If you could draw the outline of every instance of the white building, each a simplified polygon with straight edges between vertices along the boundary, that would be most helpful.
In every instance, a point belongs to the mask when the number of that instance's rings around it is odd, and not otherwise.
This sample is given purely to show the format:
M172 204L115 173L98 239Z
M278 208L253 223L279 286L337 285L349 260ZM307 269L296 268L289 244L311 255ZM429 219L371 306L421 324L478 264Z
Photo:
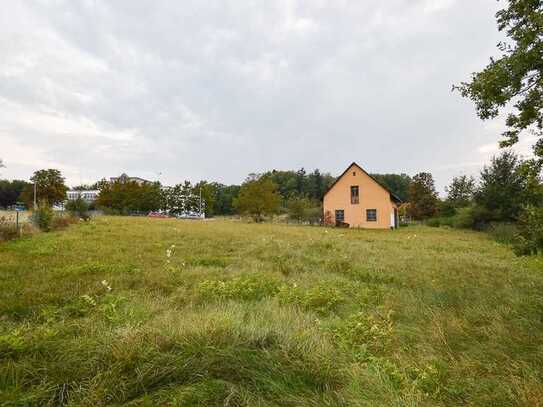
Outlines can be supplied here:
M87 203L91 203L97 200L99 194L99 190L71 190L67 191L67 200L70 201L78 199L79 197L86 201Z

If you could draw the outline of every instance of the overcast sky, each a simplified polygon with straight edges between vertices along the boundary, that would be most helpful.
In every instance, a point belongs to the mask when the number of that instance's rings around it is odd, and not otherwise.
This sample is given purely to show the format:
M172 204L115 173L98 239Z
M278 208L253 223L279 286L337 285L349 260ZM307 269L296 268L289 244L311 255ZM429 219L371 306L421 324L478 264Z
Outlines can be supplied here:
M39 168L60 168L71 186L125 173L150 179L158 179L167 184L205 179L238 184L250 173L274 169L318 168L336 175L354 160L370 172L433 172L440 191L453 175L476 173L495 151L502 127L500 121L482 122L476 117L472 103L451 92L452 84L468 79L470 73L484 67L500 39L493 14L505 3L492 0L339 0L123 1L77 0L33 1L14 0L4 3L0 15L0 156L8 167L0 170L3 178L29 178ZM517 149L526 153L530 143L525 140Z

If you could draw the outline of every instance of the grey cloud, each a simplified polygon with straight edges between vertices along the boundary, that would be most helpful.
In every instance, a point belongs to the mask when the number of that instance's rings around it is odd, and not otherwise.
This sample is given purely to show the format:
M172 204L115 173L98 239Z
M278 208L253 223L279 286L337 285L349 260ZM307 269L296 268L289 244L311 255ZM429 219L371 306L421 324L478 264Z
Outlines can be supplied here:
M473 107L450 90L453 85L484 64L499 39L493 16L499 5L485 1L435 0L353 1L226 1L222 2L84 1L25 1L11 4L0 19L0 52L4 59L0 67L0 99L11 106L0 112L0 124L17 112L18 119L0 127L0 138L47 156L47 160L99 179L123 171L149 177L161 171L166 182L203 178L240 183L247 173L274 168L316 168L337 174L354 159L372 171L414 172L424 170L434 171L441 188L455 172L473 172L477 168L463 163L482 162L488 158L478 147L495 141L500 135L475 118ZM8 165L3 176L28 176L34 168L29 165L9 168L10 152L0 148L0 154ZM50 117L55 126L41 126L35 117ZM67 175L73 183L81 176L73 173Z

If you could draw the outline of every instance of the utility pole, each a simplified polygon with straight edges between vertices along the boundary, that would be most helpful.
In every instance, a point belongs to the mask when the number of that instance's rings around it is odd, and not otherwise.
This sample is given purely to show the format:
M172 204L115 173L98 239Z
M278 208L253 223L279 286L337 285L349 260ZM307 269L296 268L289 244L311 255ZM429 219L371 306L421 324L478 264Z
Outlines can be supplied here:
M37 184L38 183L34 182L34 210L38 209L37 208Z
M202 189L200 185L199 196L200 194L199 199L199 212L201 218L202 216Z

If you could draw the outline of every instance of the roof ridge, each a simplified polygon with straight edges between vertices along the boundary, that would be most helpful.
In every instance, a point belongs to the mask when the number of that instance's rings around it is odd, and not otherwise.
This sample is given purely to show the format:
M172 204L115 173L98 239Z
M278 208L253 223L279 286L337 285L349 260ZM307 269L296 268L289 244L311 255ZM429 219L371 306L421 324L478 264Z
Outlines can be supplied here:
M384 185L376 179L361 166L357 163L354 160L336 179L328 189L323 196L325 196L336 184L347 172L354 164L356 166L361 170L371 179L384 189L390 194L392 198L400 203L403 202L399 197L386 186Z

